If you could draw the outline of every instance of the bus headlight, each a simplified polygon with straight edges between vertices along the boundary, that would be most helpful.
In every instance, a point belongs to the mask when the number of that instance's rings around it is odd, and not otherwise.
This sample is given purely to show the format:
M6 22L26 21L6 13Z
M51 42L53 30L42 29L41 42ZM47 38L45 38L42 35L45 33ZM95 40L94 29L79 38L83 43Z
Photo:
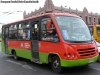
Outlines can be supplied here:
M74 53L68 53L67 56L68 59L75 59L76 58L76 54Z
M72 58L76 57L75 56L74 52L72 55Z
M72 57L71 56L70 52L69 54L68 52L68 58Z

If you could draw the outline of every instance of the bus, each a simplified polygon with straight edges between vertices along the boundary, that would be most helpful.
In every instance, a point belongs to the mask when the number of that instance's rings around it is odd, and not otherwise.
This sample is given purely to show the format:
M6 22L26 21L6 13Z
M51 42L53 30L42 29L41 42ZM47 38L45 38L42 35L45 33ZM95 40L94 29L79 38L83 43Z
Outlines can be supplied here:
M96 62L98 58L98 50L95 42L93 39L87 26L85 23L80 17L73 14L65 13L46 13L44 14L43 14L18 21L6 24L2 26L2 52L6 54L11 55L15 58L13 59L18 59L19 57L27 59L35 63L42 64L51 64L51 66L52 70L56 73L62 73L65 67L72 67L81 66L85 66L92 63Z
M100 25L89 25L89 28L95 40L100 43Z

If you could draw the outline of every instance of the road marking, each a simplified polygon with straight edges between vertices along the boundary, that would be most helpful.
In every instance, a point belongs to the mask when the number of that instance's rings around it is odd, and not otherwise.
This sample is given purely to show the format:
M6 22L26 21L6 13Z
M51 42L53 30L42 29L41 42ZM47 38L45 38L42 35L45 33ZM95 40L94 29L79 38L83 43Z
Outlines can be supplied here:
M34 69L28 65L24 65L20 63L10 60L6 60L6 61L19 65L24 68L29 69L36 71L38 70ZM27 64L26 61L25 63Z
M23 68L24 66L24 68L33 70L33 68L27 65L22 65Z
M96 70L99 70L100 72L100 69L98 68L88 67L88 68Z
M6 61L19 65L23 65L19 63L11 60L6 60Z

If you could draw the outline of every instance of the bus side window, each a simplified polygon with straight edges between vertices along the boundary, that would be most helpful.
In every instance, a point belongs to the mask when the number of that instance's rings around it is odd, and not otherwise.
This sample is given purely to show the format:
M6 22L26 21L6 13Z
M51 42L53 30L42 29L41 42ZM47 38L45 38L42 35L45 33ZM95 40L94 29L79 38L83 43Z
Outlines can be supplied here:
M30 34L29 21L26 21L19 23L18 28L18 39L21 40L30 40Z
M17 25L15 24L11 24L13 25L9 25L9 34L8 38L11 39L15 39L16 41L17 37Z
M47 32L49 32L48 37L51 39L48 41L58 42L59 40L57 32L55 27L54 26L53 22L51 25L52 25L50 29L48 27Z
M23 32L22 36L25 41L26 38L26 34L23 30Z

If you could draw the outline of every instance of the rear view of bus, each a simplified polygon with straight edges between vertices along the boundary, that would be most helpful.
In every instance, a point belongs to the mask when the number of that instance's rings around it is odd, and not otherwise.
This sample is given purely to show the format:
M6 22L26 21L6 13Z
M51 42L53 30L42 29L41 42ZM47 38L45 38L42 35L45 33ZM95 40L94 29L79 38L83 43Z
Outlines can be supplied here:
M98 52L97 47L94 41L93 42L93 37L92 37L88 28L84 21L80 18L72 15L56 15L55 13L55 25L57 25L56 28L57 26L56 30L57 29L59 39L60 39L58 44L60 45L54 45L54 46L58 47L54 49L56 50L52 49L50 52L56 53L55 54L54 56L53 54L51 61L52 69L56 72L60 73L63 68L61 67L69 67L82 66L87 65L91 63L96 62L98 57Z
M99 42L100 42L100 25L88 25L89 29L90 29L91 33L96 41Z
M94 25L94 31L93 35L96 41L100 42L100 25Z

